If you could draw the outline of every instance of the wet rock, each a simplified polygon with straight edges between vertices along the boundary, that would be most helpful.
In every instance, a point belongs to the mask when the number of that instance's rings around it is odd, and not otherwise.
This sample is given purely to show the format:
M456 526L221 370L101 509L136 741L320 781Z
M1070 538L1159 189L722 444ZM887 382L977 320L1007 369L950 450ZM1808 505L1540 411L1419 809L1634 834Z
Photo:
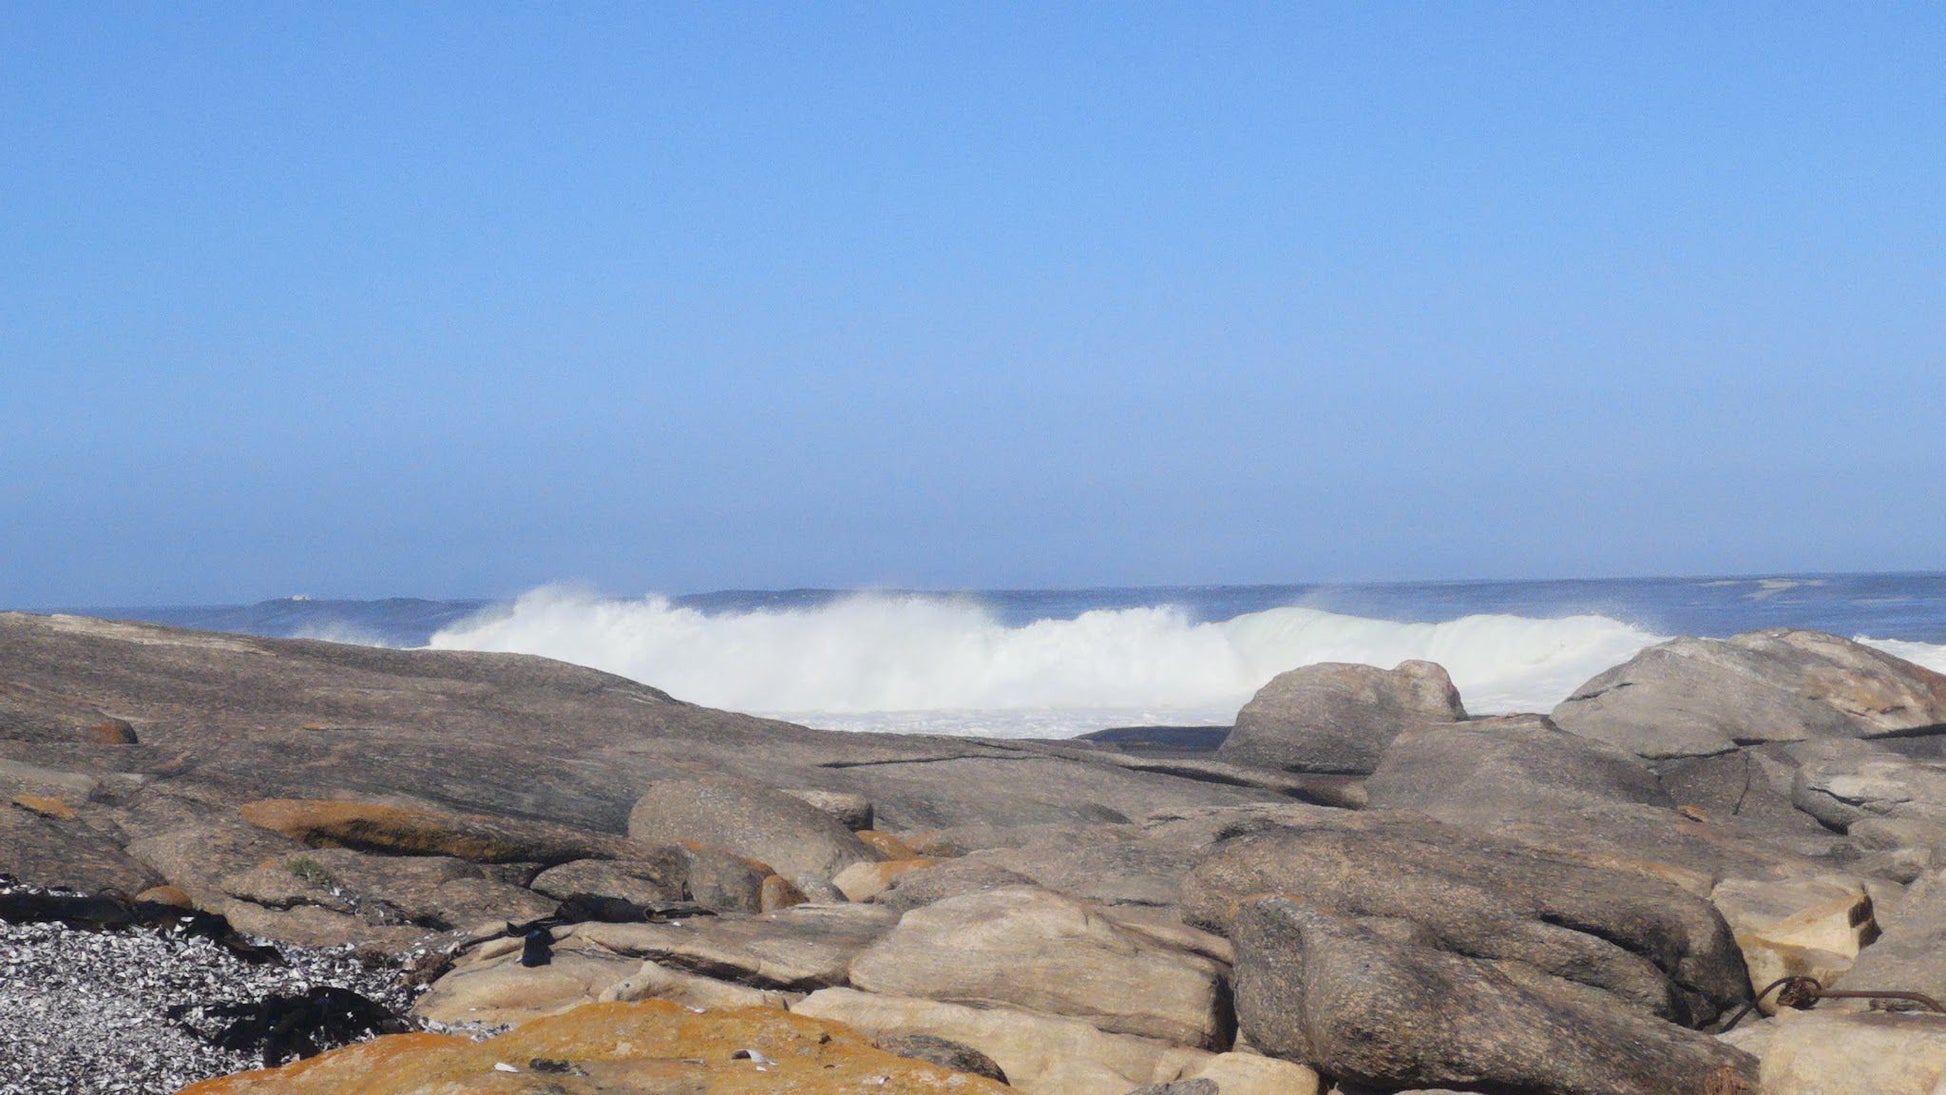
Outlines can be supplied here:
M1467 717L1458 692L1443 668L1431 662L1407 661L1389 671L1366 665L1323 663L1284 672L1267 683L1238 714L1236 726L1217 751L1222 761L1298 772L1336 774L1371 773L1394 737L1403 730L1421 725L1457 722Z
M1570 732L1608 742L1644 758L1666 758L1726 753L1740 745L1826 737L1869 738L1927 732L1946 723L1946 677L1872 648L1831 635L1803 630L1777 629L1740 634L1729 639L1680 638L1648 648L1624 664L1594 677L1553 710L1553 721Z
M1274 1056L1311 1063L1327 1074L1387 1089L1449 1085L1559 1095L1667 1095L1671 1092L1702 1092L1709 1073L1725 1066L1754 1084L1756 1060L1714 1039L1619 1004L1608 994L1538 972L1523 963L1486 961L1396 941L1290 901L1267 899L1242 905L1236 917L1236 1003L1240 1024L1254 1046Z
M850 965L849 983L867 991L983 1006L1006 1005L1082 1019L1104 1031L1139 1035L1202 1048L1227 1048L1232 1030L1221 965L1202 954L1174 949L1155 937L1137 934L1101 916L1078 901L1031 887L965 894L912 910L883 938L857 956Z

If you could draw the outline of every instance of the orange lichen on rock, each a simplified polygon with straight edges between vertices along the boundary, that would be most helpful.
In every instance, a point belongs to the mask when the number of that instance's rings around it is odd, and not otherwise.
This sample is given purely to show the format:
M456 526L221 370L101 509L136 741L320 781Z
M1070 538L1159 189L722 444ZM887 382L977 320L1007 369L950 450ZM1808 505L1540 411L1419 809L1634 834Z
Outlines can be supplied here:
M851 1027L767 1008L745 1008L700 1013L663 1001L589 1004L559 1016L541 1019L484 1042L427 1034L388 1036L287 1066L206 1081L184 1089L179 1095L427 1095L434 1093L494 1093L498 1095L592 1095L596 1092L627 1092L642 1095L818 1095L825 1093L895 1092L985 1095L1014 1089L983 1078L882 1052Z
M12 799L14 805L45 817L57 819L71 819L77 816L73 807L64 800L54 797L22 793Z
M339 846L378 851L388 854L442 855L482 862L540 861L552 863L581 858L613 858L639 849L625 839L581 832L555 825L480 815L450 814L434 810L335 800L268 799L243 803L238 810L246 821L317 847Z

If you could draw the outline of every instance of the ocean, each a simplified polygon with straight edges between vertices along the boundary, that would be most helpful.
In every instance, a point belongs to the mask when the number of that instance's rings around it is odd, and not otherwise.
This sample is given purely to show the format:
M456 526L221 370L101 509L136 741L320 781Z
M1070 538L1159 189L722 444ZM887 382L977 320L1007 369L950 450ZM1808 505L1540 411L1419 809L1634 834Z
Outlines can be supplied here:
M883 590L726 591L623 599L572 587L542 587L510 601L280 599L247 606L87 609L90 614L222 631L392 646L525 652L583 664L636 679L689 701L834 729L1023 737L1064 737L1117 726L1227 725L1254 691L1279 671L1325 660L1390 666L1411 657L1438 661L1450 671L1471 714L1548 710L1584 681L1654 642L1678 635L1723 636L1758 628L1801 626L1854 638L1946 672L1946 574L1816 574L1790 576L922 592Z

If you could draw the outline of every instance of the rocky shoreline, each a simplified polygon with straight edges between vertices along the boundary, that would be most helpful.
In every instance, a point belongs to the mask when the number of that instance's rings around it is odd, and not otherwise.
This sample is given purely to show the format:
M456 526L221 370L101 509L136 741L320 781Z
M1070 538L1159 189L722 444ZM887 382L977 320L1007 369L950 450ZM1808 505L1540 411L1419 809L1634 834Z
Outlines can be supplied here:
M0 922L0 1025L0 1091L161 1091L262 1062L213 1047L167 1009L337 985L384 1002L423 1032L382 1036L287 1069L196 1084L197 1095L315 1091L1023 1091L1040 1095L1370 1095L1435 1090L1547 1095L1930 1093L1946 1079L1946 1017L1924 1013L1946 984L1946 677L1834 636L1789 630L1663 643L1592 679L1552 712L1474 719L1439 665L1298 667L1267 684L1226 732L1184 727L1046 742L833 733L697 707L636 683L544 659L246 638L75 618L0 613L0 871L24 885L177 899L293 956L288 967L255 966L203 938Z

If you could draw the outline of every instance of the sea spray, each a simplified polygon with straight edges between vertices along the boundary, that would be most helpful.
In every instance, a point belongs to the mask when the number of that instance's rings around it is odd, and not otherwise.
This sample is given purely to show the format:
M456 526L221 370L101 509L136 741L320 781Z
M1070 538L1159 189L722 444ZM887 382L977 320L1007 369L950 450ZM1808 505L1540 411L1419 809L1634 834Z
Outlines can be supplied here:
M429 644L436 648L534 653L599 668L654 685L691 702L850 729L894 729L1021 736L1061 736L1128 722L1227 722L1256 689L1279 671L1320 661L1350 661L1389 666L1413 657L1445 664L1473 712L1548 709L1594 673L1626 659L1659 636L1606 616L1578 615L1547 619L1484 613L1436 623L1398 623L1291 605L1203 622L1176 604L1106 609L1009 625L972 595L859 593L813 606L708 612L659 597L625 600L549 586L440 630Z

